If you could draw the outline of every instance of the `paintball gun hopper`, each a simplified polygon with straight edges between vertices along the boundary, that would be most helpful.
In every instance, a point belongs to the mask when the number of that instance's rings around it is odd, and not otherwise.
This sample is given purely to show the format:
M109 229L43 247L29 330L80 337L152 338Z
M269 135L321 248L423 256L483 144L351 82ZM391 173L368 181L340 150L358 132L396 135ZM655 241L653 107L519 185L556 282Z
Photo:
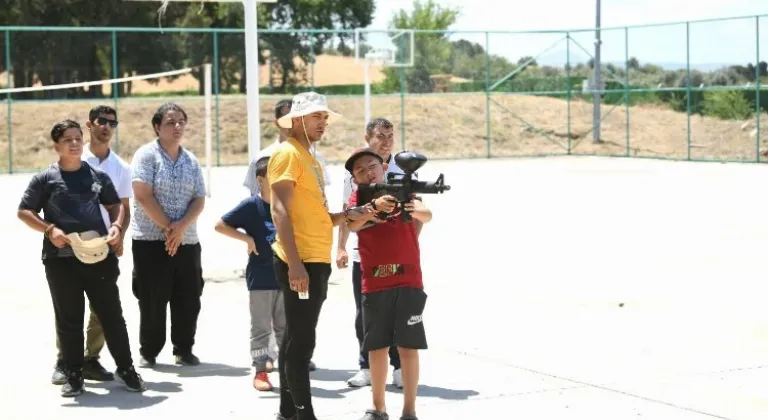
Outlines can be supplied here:
M387 183L379 183L359 184L358 189L360 202L366 202L382 195L390 195L396 198L398 203L397 208L400 212L401 219L405 222L410 222L412 217L404 208L405 204L411 201L413 196L419 194L440 194L451 189L444 182L444 174L440 174L435 182L417 181L414 177L414 173L426 164L428 160L424 155L414 152L404 151L396 154L394 159L397 166L403 170L404 174L388 173Z

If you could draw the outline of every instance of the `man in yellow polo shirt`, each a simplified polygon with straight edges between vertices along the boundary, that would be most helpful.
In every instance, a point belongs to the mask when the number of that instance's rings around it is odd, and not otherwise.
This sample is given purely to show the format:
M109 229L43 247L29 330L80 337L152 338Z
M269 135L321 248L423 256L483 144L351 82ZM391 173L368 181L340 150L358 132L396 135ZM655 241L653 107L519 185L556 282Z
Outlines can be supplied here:
M278 126L291 130L291 137L279 145L270 158L267 175L271 190L271 210L278 237L273 245L275 274L283 293L286 318L286 332L279 346L278 367L280 378L280 409L277 420L317 420L311 402L309 365L316 343L316 328L320 312L327 295L328 282L331 272L331 257L333 228L346 220L344 213L329 213L325 191L324 170L310 152L311 145L321 139L327 126L342 116L328 109L326 97L311 91L294 96L290 113L278 119ZM347 213L351 219L357 218Z

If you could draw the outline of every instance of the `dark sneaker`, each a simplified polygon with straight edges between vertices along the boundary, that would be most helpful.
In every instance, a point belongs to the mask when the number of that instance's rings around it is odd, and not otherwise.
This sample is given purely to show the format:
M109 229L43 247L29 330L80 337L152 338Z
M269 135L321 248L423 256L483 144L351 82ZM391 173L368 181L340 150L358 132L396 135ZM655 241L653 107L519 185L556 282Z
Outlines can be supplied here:
M386 413L381 413L370 409L365 412L365 415L359 420L389 420L388 414Z
M191 353L186 353L188 354L175 355L175 363L179 365L194 366L199 365L200 361L198 357Z
M61 389L61 397L74 397L80 395L84 392L84 380L83 376L81 372L75 372L73 373L67 373L66 380L64 384Z
M316 366L314 362L310 360L309 365L309 371L311 372L316 370Z
M156 359L153 357L149 357L141 356L139 362L139 367L144 368L150 368L155 366L156 364Z
M122 382L126 390L133 392L142 392L146 390L146 387L143 380L133 367L126 369L119 369L115 372L120 381Z
M64 385L67 381L67 376L64 371L62 362L57 362L54 368L54 371L51 378L51 383L55 385Z
M114 375L103 367L97 359L89 359L84 361L83 374L84 378L88 380L99 381L110 381L114 380Z

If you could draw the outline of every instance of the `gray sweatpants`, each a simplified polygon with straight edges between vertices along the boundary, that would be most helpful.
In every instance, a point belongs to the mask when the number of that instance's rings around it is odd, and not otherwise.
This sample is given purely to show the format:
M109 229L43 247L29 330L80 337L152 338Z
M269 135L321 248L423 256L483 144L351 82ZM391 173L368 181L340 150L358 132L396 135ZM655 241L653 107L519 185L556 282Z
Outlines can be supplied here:
M286 324L283 296L281 290L256 290L250 292L250 314L251 322L250 349L252 361L252 365L259 371L266 369L266 364L270 357L269 345L270 343L270 336L274 333L276 344L279 346L282 342Z

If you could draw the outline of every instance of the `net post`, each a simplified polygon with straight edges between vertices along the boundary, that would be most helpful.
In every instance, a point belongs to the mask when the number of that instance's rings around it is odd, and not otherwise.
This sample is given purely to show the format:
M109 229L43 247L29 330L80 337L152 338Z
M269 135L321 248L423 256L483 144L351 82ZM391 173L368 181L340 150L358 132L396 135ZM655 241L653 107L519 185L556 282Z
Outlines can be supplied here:
M113 30L111 33L111 48L112 70L112 78L117 80L119 71L118 70L118 62L117 39L117 31ZM118 92L119 86L117 83L113 83L111 87L115 110L118 110ZM120 127L119 126L115 128L115 140L114 144L115 152L119 153L119 131Z
M370 70L370 61L366 59L364 62L364 127L366 127L371 118L371 93Z
M212 65L209 63L204 63L204 87L205 119L205 148L206 170L207 184L206 193L209 198L212 196L211 190L212 172L212 123L211 125L212 114L211 110L212 104Z
M246 78L246 85L248 140L249 160L253 160L261 149L260 120L259 85L260 85L259 72L258 51L259 53L257 25L258 6L256 0L250 1L243 1L245 14Z

